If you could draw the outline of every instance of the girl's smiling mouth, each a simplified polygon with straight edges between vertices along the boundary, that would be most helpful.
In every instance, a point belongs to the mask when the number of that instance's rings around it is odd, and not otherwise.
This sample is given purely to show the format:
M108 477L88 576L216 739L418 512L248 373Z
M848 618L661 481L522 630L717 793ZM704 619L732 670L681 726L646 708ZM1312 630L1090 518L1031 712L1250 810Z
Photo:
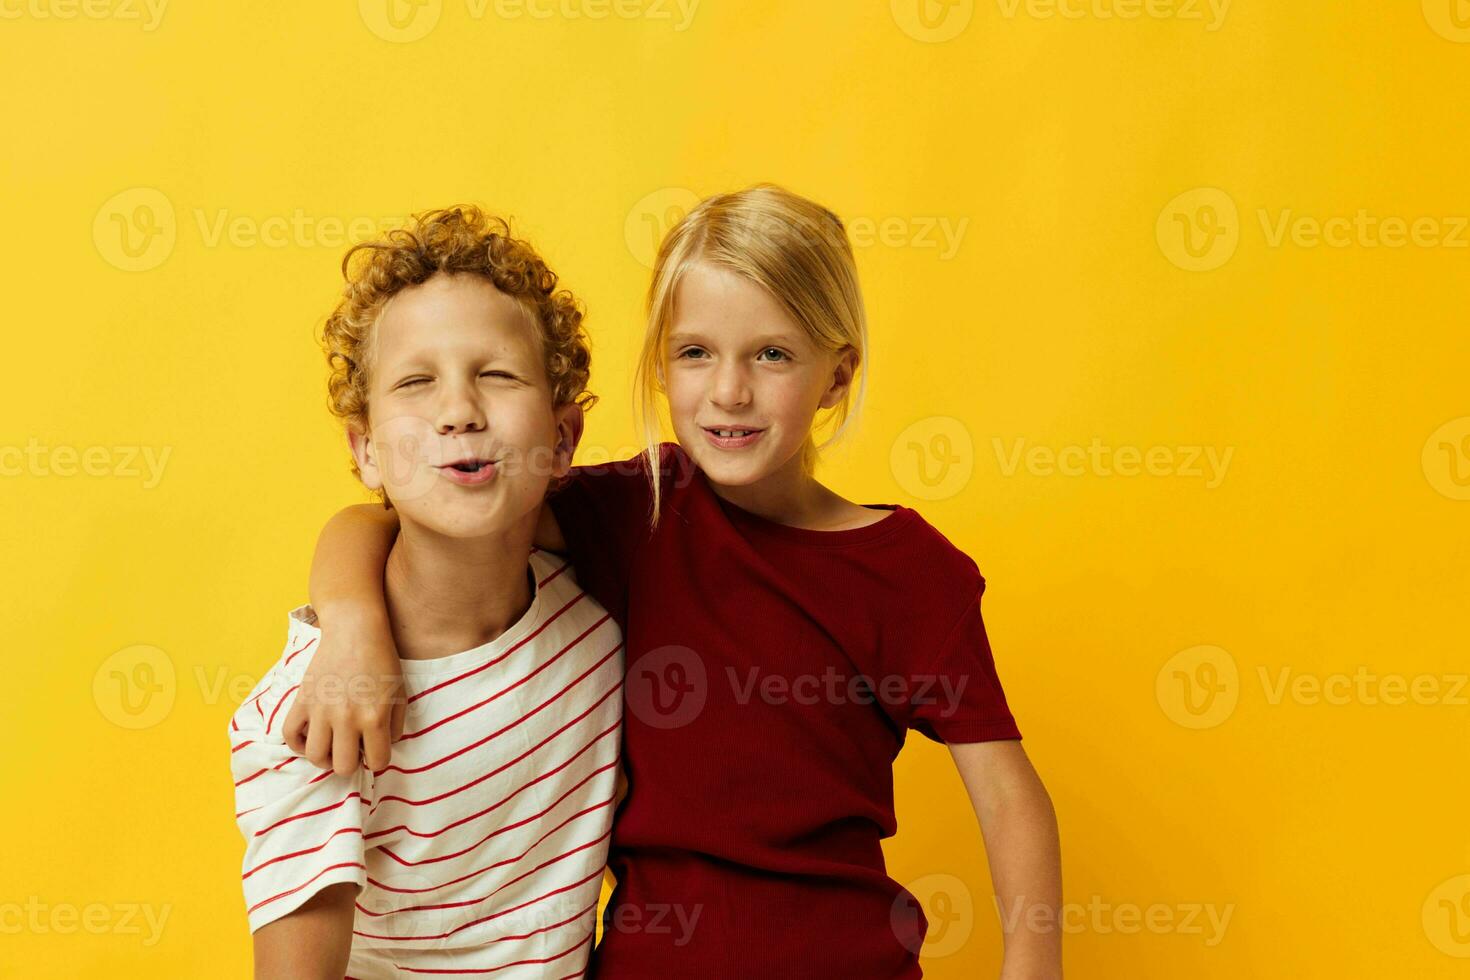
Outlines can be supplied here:
M717 448L726 449L738 449L746 447L758 440L765 430L747 427L702 427L710 443Z

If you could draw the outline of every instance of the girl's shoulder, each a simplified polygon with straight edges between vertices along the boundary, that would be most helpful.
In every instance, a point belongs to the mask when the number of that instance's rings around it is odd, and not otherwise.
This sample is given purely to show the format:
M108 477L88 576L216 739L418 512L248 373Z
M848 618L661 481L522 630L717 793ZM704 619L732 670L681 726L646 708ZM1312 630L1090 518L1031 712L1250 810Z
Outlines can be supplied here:
M843 506L835 509L833 522L824 530L801 529L766 525L771 532L800 545L811 545L849 562L869 566L886 589L908 594L913 592L946 593L955 592L972 597L983 582L974 560L916 510L900 503L860 504L842 499Z
M932 570L935 576L942 580L959 584L964 589L983 587L984 580L974 559L939 529L924 518L919 511L897 504L897 512L908 516L901 533L893 535L892 545L905 551L912 562Z

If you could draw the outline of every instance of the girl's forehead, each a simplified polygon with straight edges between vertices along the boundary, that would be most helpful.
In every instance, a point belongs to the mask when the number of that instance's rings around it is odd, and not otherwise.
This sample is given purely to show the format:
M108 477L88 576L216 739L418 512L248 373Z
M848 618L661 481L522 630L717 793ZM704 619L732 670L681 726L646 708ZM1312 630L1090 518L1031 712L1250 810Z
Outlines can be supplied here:
M753 342L764 337L796 344L806 339L806 332L771 293L761 285L738 273L705 263L695 263L681 276L675 293L668 334L670 342L687 335L699 335L706 340L723 340L733 342Z

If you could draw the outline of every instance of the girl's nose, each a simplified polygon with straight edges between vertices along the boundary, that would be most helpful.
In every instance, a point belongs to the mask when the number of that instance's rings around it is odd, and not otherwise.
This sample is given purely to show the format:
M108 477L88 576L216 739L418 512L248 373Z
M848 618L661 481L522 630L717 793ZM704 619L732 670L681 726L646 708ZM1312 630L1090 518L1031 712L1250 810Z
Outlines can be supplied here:
M744 372L739 365L730 364L721 367L716 374L710 396L713 403L722 407L735 407L746 404L750 399L750 389Z

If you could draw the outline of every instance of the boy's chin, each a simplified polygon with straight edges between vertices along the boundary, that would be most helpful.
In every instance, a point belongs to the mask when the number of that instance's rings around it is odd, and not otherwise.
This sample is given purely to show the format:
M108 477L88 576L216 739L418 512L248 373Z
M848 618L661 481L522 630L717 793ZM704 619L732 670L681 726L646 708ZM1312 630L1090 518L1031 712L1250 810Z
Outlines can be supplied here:
M418 532L452 539L474 539L504 534L514 529L518 520L502 502L493 507L473 506L468 502L428 505L424 501L401 506L397 505L401 528L408 533Z

